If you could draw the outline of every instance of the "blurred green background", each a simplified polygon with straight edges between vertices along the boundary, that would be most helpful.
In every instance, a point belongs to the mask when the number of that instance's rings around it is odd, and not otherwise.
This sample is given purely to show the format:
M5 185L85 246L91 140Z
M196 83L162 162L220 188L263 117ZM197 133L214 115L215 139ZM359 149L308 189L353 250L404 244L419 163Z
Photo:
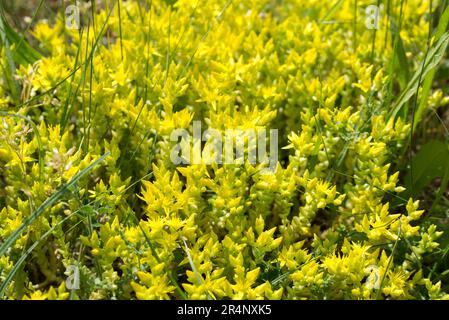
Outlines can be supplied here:
M32 18L36 13L35 19L39 20L44 19L51 20L55 18L57 11L62 9L64 1L64 5L68 5L72 2L68 0L15 0L10 1L6 0L0 0L1 2L6 16L11 25L18 30L25 30L28 26Z

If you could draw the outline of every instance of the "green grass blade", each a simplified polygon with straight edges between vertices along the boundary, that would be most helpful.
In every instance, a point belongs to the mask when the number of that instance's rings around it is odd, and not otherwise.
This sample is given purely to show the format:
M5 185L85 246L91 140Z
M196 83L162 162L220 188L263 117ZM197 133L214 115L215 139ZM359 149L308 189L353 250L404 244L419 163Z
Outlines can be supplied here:
M42 55L30 45L24 36L18 34L9 24L6 19L3 7L0 2L0 32L4 34L7 41L10 45L15 45L14 49L11 52L11 56L14 61L17 65L24 65L33 63L42 57ZM35 14L36 15L41 6L40 4ZM35 19L34 15L32 19Z
M191 256L190 251L184 238L182 240L184 244L185 248L185 251L187 255L189 263L200 285L204 285L204 282L202 277L195 266L195 265ZM210 299L216 300L216 299L213 294L210 293L209 290L206 290L206 293L208 297L208 300L212 300Z
M400 86L404 89L407 85L410 79L410 68L407 57L406 58L406 53L402 38L400 35L400 31L398 27L394 21L390 21L390 27L392 36L394 44L394 50L392 68L396 68L397 75L394 76L399 78Z
M413 130L415 130L417 125L421 120L424 112L427 106L427 102L428 98L436 72L436 69L432 69L424 79L421 95L420 103L416 111L414 119L414 125ZM449 6L444 11L440 18L435 35L434 36L435 41L438 41L444 34L447 29L449 22Z
M332 17L341 6L343 4L344 0L338 0L325 15L321 20L320 23L322 23L326 21Z
M20 257L14 264L14 266L8 274L5 279L0 285L0 299L3 299L4 294L9 284L14 278L14 277L19 270L26 259L35 248L46 238L54 231L54 229L62 224L74 215L76 213L73 213L62 220L57 224L52 227L46 232L42 235L40 239L34 242Z
M41 56L38 52L29 45L24 36L20 36L20 40L17 44L14 50L14 52L18 52L20 56L27 56L31 57L31 61L27 62L31 63L39 59ZM34 12L30 22L27 27L25 31L22 33L26 34L36 20L38 14L41 9L44 2L44 0L41 0L37 7L36 11ZM12 33L13 34L16 32Z
M1 42L5 48L6 60L8 64L6 67L2 65L2 68L5 74L6 81L10 90L11 95L14 102L17 103L19 100L19 86L17 82L14 77L16 70L16 65L13 59L11 51L10 45L7 34L7 27L6 29L7 23L5 18L4 18L2 5L0 3L0 38Z
M142 232L146 240L147 244L148 244L153 255L158 262L162 262L158 254L151 241L142 227L139 223L138 219L134 216L138 225ZM178 293L181 297L182 299L187 300L187 297L184 292L179 285L172 273L173 272L169 272L168 275L171 282L175 287Z
M444 55L446 49L449 43L449 33L445 32L441 37L437 43L430 49L427 56L421 64L409 82L406 88L402 93L395 104L389 116L395 118L398 113L402 108L406 102L408 102L411 97L418 92L420 82L419 80L426 76L430 71L436 68L442 59Z
M75 72L73 72L71 77L69 90L67 98L64 104L64 106L62 116L60 121L61 135L63 135L65 130L66 125L68 120L68 114L69 116L71 110L70 105L74 102L74 98L78 92L80 85L80 83L76 89L75 94L72 93L74 78L75 80ZM80 54L81 46L78 46L77 52L74 64L73 70L77 70L78 64L78 62L80 58ZM82 32L81 30L80 37L82 37Z
M87 167L81 171L76 174L70 181L63 185L54 193L41 204L38 209L25 219L21 226L14 231L0 246L0 256L4 255L6 252L15 242L20 236L24 230L28 228L46 209L50 207L71 187L76 184L78 180L91 171L94 167L105 159L111 152L108 152L102 156L98 159L93 162Z
M123 45L122 28L121 10L120 0L118 0L117 3L117 7L119 23L119 34L121 55L121 59L123 62Z
M14 117L22 119L28 122L31 126L35 134L38 143L39 151L39 167L40 181L43 182L44 176L44 171L45 155L42 142L39 131L35 123L29 118L18 114L14 114L8 113L4 111L0 111L0 116L9 117Z
M176 80L180 79L185 73L188 69L193 61L193 59L198 51L202 44L206 39L214 26L219 24L222 20L222 18L227 10L231 5L233 2L233 0L228 0L223 7L219 13L215 18L199 41L197 45L194 49L187 62L181 70L181 72L177 75Z

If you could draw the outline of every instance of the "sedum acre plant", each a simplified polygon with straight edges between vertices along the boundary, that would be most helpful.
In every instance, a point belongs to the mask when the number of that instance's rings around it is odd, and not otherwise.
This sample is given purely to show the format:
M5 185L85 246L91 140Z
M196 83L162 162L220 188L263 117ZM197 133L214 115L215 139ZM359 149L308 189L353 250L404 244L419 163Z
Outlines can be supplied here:
M53 20L33 21L27 38L16 35L2 8L0 100L0 297L4 299L449 299L447 278L439 277L437 258L445 259L443 230L432 220L406 178L407 154L414 151L410 139L428 116L449 102L443 90L430 85L448 42L446 1L383 1L374 18L367 8L373 1L257 0L231 1L218 0L138 1L104 1L71 5L68 16L61 8ZM268 163L249 161L251 138L246 138L240 162L206 161L204 151L211 143L198 139L171 139L174 129L193 135L195 121L225 136L226 130L265 130L268 155L278 154L272 171L264 172ZM203 158L174 163L171 154L178 145L182 150L203 150Z

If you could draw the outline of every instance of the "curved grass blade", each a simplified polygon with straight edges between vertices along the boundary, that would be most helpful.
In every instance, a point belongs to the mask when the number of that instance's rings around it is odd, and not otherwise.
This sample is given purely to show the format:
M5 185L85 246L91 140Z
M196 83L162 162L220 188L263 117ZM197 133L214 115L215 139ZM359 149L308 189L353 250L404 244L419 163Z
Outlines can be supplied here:
M55 228L59 226L73 216L76 213L72 213L72 214L66 217L57 224L52 227L46 232L42 235L40 239L34 242L20 257L15 263L13 267L5 279L0 285L0 299L3 299L4 294L9 284L13 279L15 275L19 270L23 263L32 251L46 238L53 232Z
M26 58L27 57L31 59L27 61L29 62L27 63L31 63L41 58L41 54L32 47L31 47L27 41L26 41L24 36L19 36L20 40L19 41L14 49L14 53L16 52L22 57ZM34 12L30 22L24 32L22 33L27 34L33 24L37 19L37 16L43 6L44 0L41 0L37 7L36 11Z
M198 281L201 285L204 285L204 283L203 279L195 266L195 265L191 256L190 251L184 238L182 238L185 248L185 251L187 255L189 263ZM213 294L210 293L209 290L206 290L206 293L208 297L208 300L212 300L210 299L216 300L216 299Z
M390 113L390 117L395 118L398 113L404 105L412 96L418 92L419 87L420 83L420 79L424 77L431 71L436 68L442 59L444 55L446 49L449 43L449 32L445 32L441 37L437 43L430 49L427 56L421 64L409 82L406 88L402 93L398 99Z
M104 160L111 152L108 152L102 156L98 159L93 162L87 167L73 176L71 180L65 184L60 187L59 190L54 193L41 204L38 209L25 219L21 226L12 233L0 246L0 256L4 255L6 252L15 242L20 236L24 230L28 228L46 209L50 207L71 187L76 184L76 182L89 172L98 164Z
M15 63L20 65L31 64L42 57L41 53L40 53L30 45L24 36L18 34L9 24L6 19L5 12L1 2L0 3L0 32L6 37L1 41L7 40L8 44L15 45L11 52L11 57ZM33 16L32 20L30 24L25 32L27 32L29 28L34 21L38 12L43 4L43 0L42 0Z
M7 23L3 13L3 8L0 2L0 40L3 45L5 49L6 60L8 65L6 67L2 65L3 72L5 73L5 77L13 100L16 104L19 100L19 87L18 82L14 78L16 70L16 65L13 59L7 34Z

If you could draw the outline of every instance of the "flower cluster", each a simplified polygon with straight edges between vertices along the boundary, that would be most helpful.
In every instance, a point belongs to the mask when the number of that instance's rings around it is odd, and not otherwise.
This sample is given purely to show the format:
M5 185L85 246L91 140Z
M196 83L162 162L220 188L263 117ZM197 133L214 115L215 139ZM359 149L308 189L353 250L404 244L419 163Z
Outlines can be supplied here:
M405 151L412 126L404 115L391 116L391 90L407 86L402 79L391 78L395 41L386 14L381 17L379 30L366 29L364 12L370 1L341 1L336 8L332 2L295 0L291 1L251 0L228 2L223 0L133 1L119 0L80 12L90 22L79 29L67 28L63 14L52 23L40 21L31 29L41 55L36 61L18 64L13 84L6 75L0 78L0 246L6 245L24 223L26 227L0 256L0 296L9 299L429 299L449 299L440 282L431 277L425 259L437 249L442 232L425 220L418 200L400 196L405 191L397 165L397 154ZM205 164L175 165L169 155L176 143L169 138L174 129L192 130L194 120L224 133L229 129L279 129L279 160L273 173L263 175L264 163ZM406 55L423 57L425 51L428 1L409 0L404 8L392 1L388 16L403 19L400 37ZM429 111L449 102L440 89L429 97ZM67 282L69 266L75 266L79 273L78 286L72 289ZM1 47L1 65L6 68L16 47ZM62 190L61 195L40 213L43 203ZM16 84L21 90L18 104L9 86ZM93 168L89 165L109 151L103 161ZM89 169L74 185L70 183L81 171Z

